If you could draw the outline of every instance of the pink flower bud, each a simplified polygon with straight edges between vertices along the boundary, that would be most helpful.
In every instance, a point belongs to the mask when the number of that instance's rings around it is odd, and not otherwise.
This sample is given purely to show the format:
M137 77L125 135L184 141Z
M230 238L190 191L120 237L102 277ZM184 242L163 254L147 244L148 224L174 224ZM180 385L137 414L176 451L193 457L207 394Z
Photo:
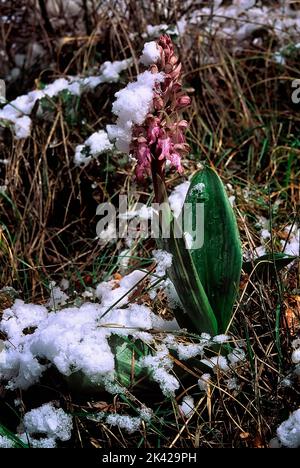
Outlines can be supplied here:
M179 79L181 71L182 66L180 62L172 71L170 74L171 78L175 80Z
M176 107L177 109L181 109L190 105L191 104L191 100L189 96L185 95L178 98L176 102Z
M164 106L164 102L162 98L159 96L155 96L153 100L153 105L155 110L162 110Z
M159 119L153 119L149 124L148 129L148 133L147 133L149 145L151 145L156 142L157 139L159 135L160 131L159 123Z

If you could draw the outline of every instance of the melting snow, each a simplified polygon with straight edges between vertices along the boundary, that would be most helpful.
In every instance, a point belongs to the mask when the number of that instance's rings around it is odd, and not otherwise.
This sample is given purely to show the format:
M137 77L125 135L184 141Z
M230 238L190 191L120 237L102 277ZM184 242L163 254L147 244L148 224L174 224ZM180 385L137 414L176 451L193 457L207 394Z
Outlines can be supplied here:
M35 90L19 97L7 104L0 110L0 119L6 120L14 124L14 131L17 139L27 138L30 134L31 126L31 119L29 116L36 102L44 98L53 98L63 91L67 91L74 95L80 96L82 92L92 89L102 83L118 81L120 72L128 68L132 62L131 58L126 60L113 62L105 62L100 69L99 76L92 76L84 78L76 76L64 78L59 78L52 83L45 86L44 90Z
M281 443L285 446L289 448L296 448L300 447L300 408L291 414L289 418L280 425L277 429L277 435Z

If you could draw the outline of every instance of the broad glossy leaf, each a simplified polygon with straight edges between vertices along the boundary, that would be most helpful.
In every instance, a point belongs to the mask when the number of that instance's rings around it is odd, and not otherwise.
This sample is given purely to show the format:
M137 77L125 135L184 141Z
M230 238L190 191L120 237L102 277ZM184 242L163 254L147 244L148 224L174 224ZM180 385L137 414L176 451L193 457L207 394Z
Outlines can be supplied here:
M173 255L173 261L168 273L174 285L184 310L177 308L174 312L179 325L197 333L207 332L213 335L218 333L217 322L203 287L196 271L190 252L187 248L183 237L175 238L175 233L178 228L176 220L172 219L171 211L168 202L167 196L163 182L159 179L160 200L163 200L165 208L163 215L165 222L170 228L170 234L169 239L163 236L160 240L160 246Z
M239 286L242 262L242 250L236 218L220 177L213 169L206 167L193 176L185 203L192 203L193 223L193 228L203 231L203 245L190 251L198 275L218 323L219 332L224 332L230 321L234 304ZM202 205L203 209L201 218L196 220L196 209L197 203Z

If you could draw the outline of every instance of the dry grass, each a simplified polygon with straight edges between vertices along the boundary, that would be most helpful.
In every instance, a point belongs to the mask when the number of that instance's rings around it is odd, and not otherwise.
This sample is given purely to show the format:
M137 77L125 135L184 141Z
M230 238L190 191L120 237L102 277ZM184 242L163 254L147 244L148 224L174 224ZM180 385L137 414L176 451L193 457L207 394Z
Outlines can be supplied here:
M71 279L71 289L83 289L85 284L94 286L109 273L117 271L118 246L101 247L95 239L96 207L101 202L109 200L118 192L126 193L133 180L134 167L116 156L90 164L84 171L74 167L72 162L75 146L91 133L112 120L111 107L113 96L120 84L106 85L91 95L86 95L80 100L59 100L48 111L47 118L41 120L35 115L32 135L28 140L16 142L8 129L3 130L0 144L1 158L9 160L9 165L1 166L0 185L9 180L8 191L0 199L0 286L13 286L23 299L43 303L49 295L48 287L50 280ZM272 236L270 250L280 251L280 239L284 238L284 228L299 218L299 179L300 128L299 107L291 102L291 81L299 77L298 56L290 59L284 69L270 60L276 39L264 34L262 47L246 46L241 54L233 54L228 46L213 37L204 37L202 31L194 30L186 40L180 43L179 51L183 64L185 85L192 90L193 105L186 117L191 123L188 137L193 153L184 163L187 175L195 170L199 161L205 160L217 169L225 183L231 183L236 197L236 210L244 248L253 250L260 243L255 224L259 215L272 219ZM221 375L205 397L197 389L196 383L202 372L196 362L176 364L186 373L177 402L187 391L195 394L195 413L185 422L180 415L176 401L163 400L159 393L143 394L143 401L150 403L155 410L154 422L138 434L129 436L102 424L95 425L85 417L104 408L113 411L131 407L133 415L138 391L132 391L125 397L71 395L65 385L55 374L48 376L39 388L19 395L23 402L22 411L50 398L60 400L63 406L76 415L76 430L70 446L117 447L266 447L278 424L299 404L299 388L296 381L291 387L284 386L284 378L292 376L291 341L297 330L290 322L299 319L299 264L269 279L243 275L240 288L241 298L236 308L231 329L235 341L243 340L247 344L248 360L237 371L241 389L229 392ZM13 97L27 91L34 84L46 83L63 74L85 73L94 66L108 59L112 60L138 56L141 46L141 35L147 22L153 24L173 21L180 16L181 2L170 2L167 18L155 1L151 11L145 11L133 0L128 0L128 9L134 13L128 23L116 9L112 16L94 14L77 30L68 22L63 26L50 27L46 20L43 24L35 10L22 19L21 33L15 36L17 25L12 22L8 28L2 27L3 44L11 57L13 42L21 52L29 38L39 41L47 51L47 56L27 70L13 86L8 88L8 96ZM3 391L0 403L3 413L3 423L10 425L13 417L9 406L16 396ZM152 242L148 241L136 247L136 257L151 257ZM148 185L136 189L141 201L148 200ZM168 182L169 188L179 182L179 176L173 175ZM0 297L0 312L5 308L7 297ZM133 77L138 67L136 61L129 76ZM154 306L162 310L165 305L162 301ZM138 32L135 38L130 37L130 32ZM139 260L133 259L131 267Z

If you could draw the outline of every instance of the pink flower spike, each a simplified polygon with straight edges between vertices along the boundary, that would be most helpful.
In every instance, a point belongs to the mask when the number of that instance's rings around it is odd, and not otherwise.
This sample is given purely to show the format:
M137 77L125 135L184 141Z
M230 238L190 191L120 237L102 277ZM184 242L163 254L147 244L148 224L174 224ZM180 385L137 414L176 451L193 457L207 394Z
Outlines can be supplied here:
M152 106L146 118L142 124L133 126L132 131L132 140L130 146L130 151L137 161L136 174L137 178L141 180L149 173L153 172L153 178L156 172L163 180L164 176L164 170L166 161L180 173L182 173L181 157L190 150L185 138L185 131L188 126L188 122L180 118L180 111L191 104L191 100L182 89L182 85L180 80L181 68L181 64L174 52L174 46L171 39L168 35L162 35L156 42L160 58L154 63L149 64L149 70L151 74L160 74L164 79L156 82L153 88L153 95ZM151 49L149 45L144 47L144 51L155 52L154 44L151 42ZM147 58L152 57L149 52Z

